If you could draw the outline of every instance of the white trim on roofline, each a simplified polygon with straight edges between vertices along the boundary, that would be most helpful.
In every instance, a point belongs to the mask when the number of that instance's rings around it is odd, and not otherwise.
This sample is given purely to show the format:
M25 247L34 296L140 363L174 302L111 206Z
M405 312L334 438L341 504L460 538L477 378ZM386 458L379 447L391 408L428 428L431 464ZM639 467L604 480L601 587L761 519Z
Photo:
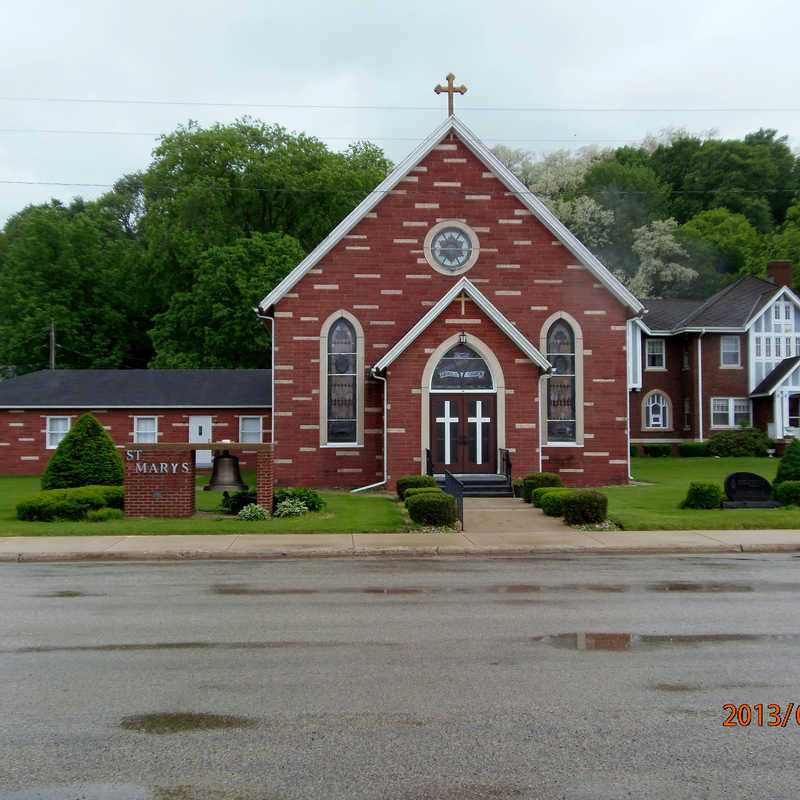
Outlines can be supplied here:
M462 291L466 292L480 309L489 317L512 342L541 369L548 371L552 368L550 363L545 357L486 297L467 277L462 277L450 288L436 304L391 348L384 355L373 367L373 371L383 370L393 363L418 337L452 302Z
M645 307L552 213L522 182L518 180L477 137L457 117L449 117L405 159L346 217L326 237L302 262L261 301L259 308L263 313L276 303L299 282L301 278L337 245L386 195L415 166L430 153L439 142L452 131L457 134L463 143L517 198L621 303L636 313L640 313Z

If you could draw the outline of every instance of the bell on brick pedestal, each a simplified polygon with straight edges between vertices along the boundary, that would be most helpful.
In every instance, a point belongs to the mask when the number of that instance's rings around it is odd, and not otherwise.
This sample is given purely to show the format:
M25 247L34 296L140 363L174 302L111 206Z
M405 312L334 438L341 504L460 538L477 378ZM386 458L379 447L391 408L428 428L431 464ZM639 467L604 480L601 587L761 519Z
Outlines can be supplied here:
M248 487L242 480L239 469L238 457L230 455L229 450L224 450L221 455L217 451L214 458L212 475L209 483L203 490L227 491L232 492L245 491Z

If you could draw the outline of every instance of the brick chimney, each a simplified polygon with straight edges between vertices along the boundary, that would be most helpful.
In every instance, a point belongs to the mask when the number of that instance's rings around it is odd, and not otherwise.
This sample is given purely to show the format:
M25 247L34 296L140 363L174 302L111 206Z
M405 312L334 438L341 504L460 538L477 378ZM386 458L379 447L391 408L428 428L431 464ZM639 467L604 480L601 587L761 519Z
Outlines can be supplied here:
M771 282L780 287L785 286L791 288L793 283L793 264L791 260L772 260L767 262L766 269L767 279Z

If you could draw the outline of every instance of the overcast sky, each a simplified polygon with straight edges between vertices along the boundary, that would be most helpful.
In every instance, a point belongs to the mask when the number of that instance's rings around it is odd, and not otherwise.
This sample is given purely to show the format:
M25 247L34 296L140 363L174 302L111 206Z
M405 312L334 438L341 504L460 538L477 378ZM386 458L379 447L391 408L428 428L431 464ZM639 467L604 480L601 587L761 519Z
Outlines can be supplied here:
M0 42L0 224L27 204L103 193L103 186L41 185L47 183L110 185L125 173L146 168L157 136L192 118L208 125L247 114L316 136L338 151L357 138L373 140L398 162L446 116L446 98L431 91L451 70L470 91L456 100L456 114L490 146L500 142L536 152L595 143L615 146L674 125L696 132L716 129L722 137L739 137L760 127L775 128L800 148L797 40L800 7L783 0L677 0L655 3L646 0L460 1L410 0L387 2L275 0L176 1L6 0Z

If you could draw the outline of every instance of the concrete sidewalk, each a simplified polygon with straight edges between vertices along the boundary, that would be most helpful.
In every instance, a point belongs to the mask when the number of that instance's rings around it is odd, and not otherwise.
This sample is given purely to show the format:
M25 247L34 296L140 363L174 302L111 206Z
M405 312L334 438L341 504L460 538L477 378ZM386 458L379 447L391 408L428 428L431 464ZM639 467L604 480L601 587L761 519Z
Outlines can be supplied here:
M559 519L547 517L538 509L511 499L469 499L465 500L465 531L460 533L326 534L266 534L51 537L0 537L0 561L28 562L37 561L230 559L326 556L400 555L411 556L438 555L506 555L559 553L594 554L730 553L751 552L800 552L800 530L646 531L581 532L567 526Z

